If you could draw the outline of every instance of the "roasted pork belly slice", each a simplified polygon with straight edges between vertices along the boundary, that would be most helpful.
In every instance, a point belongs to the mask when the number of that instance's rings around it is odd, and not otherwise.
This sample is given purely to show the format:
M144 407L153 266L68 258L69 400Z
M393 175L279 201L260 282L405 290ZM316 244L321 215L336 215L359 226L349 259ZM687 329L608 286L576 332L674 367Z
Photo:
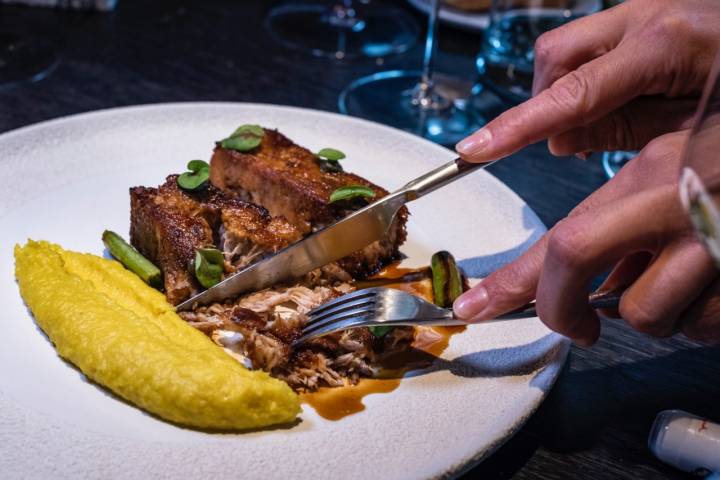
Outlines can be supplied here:
M187 202L177 195L155 188L135 187L130 189L131 201L131 220L130 237L132 245L160 268L164 276L164 285L166 297L170 303L177 304L198 291L199 287L192 269L196 249L213 244L213 232L205 218L198 211L198 205L192 203L195 208L187 208Z
M337 172L324 171L315 155L308 150L295 144L279 132L266 129L261 145L255 150L247 153L216 147L211 162L211 182L222 191L234 193L242 198L261 205L268 209L272 215L282 215L304 235L308 234L330 224L347 215L350 211L347 204L329 202L330 193L341 187L349 185L363 185L371 188L379 199L389 192L359 176L341 171ZM406 240L405 226L408 213L404 207L399 213L391 229L384 238L338 262L339 266L355 277L361 278L374 273L398 256L398 248Z
M195 278L194 271L195 252L199 248L217 246L225 255L225 270L229 273L275 252L301 238L300 232L282 218L273 217L263 208L226 195L210 185L196 193L183 191L177 185L177 175L170 175L164 184L157 188L135 187L130 189L131 201L131 224L130 235L131 243L163 271L166 297L170 303L177 304L200 291L200 287Z

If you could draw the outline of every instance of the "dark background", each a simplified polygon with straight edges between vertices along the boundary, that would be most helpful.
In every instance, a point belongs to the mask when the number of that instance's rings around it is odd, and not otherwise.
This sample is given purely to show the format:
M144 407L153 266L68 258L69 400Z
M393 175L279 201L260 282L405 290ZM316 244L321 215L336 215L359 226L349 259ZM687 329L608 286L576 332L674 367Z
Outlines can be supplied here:
M188 101L241 101L262 102L336 111L338 93L353 79L382 69L419 67L422 53L419 45L406 54L385 59L381 67L375 60L333 62L283 48L274 42L263 28L262 19L272 3L259 0L185 2L165 0L143 1L121 0L116 11L105 14L0 6L0 32L19 31L50 38L60 54L60 62L48 77L38 82L0 89L0 132L71 114L105 108L150 103ZM468 472L466 477L534 479L577 478L627 479L646 478L685 478L683 474L657 461L645 446L652 419L662 409L679 408L720 421L720 349L703 346L681 337L659 341L634 332L620 322L606 320L600 343L588 349L573 346L568 363L547 400L521 431L486 461ZM492 166L490 171L517 192L549 227L606 180L597 159L553 158L541 143ZM443 26L440 31L439 71L475 78L474 58L481 37ZM393 1L424 27L425 18L403 2Z

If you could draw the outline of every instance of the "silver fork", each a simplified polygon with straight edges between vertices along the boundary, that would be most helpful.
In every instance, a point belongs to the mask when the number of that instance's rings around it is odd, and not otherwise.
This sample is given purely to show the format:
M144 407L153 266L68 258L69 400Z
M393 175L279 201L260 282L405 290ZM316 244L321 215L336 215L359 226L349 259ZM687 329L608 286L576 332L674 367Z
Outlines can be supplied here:
M371 326L451 326L466 325L467 323L454 317L452 310L439 307L423 299L400 290L382 287L373 287L352 292L319 306L308 313L308 321L302 331L302 335L294 342L293 347L316 338L346 329ZM614 308L618 306L623 291L595 292L589 296L589 304L594 308ZM490 321L501 321L522 318L531 318L537 316L534 301L524 306Z

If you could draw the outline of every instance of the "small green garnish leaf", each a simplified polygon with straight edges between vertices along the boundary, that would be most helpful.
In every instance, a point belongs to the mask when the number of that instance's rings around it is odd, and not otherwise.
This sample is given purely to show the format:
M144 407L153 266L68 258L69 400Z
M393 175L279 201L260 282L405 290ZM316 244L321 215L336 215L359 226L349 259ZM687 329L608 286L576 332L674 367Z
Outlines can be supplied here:
M197 160L191 160L187 165L188 170L192 172L198 172L202 170L209 170L209 164L203 160L199 160L195 159Z
M221 147L238 151L243 152L251 151L260 145L265 132L262 127L258 125L247 124L239 127L227 138L221 141Z
M380 338L384 337L387 333L391 331L393 328L392 326L374 326L370 327L367 327L376 338Z
M316 156L323 160L331 161L336 162L347 157L343 152L336 149L330 148L324 148L317 152Z
M246 124L239 127L235 130L231 136L232 137L240 135L248 134L263 138L264 134L264 130L261 126L254 124Z
M348 200L356 198L362 198L369 199L375 197L375 192L369 187L362 185L351 185L347 186L341 187L332 192L329 201L332 203L343 200Z
M209 179L209 166L204 160L192 160L186 165L189 171L182 174L177 178L177 182L180 187L185 190L195 190L205 186L205 185Z
M205 288L209 288L220 282L222 278L224 270L224 258L222 252L213 248L202 248L196 250L195 262L194 263L196 277L199 283Z

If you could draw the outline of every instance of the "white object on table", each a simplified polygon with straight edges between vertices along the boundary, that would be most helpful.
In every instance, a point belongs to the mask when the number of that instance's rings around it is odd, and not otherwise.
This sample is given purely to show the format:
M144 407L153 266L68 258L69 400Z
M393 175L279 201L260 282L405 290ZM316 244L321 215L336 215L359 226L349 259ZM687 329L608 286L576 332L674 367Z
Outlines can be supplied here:
M653 425L648 442L649 447L659 459L684 471L704 475L720 472L720 425L680 410L669 410L659 413Z

